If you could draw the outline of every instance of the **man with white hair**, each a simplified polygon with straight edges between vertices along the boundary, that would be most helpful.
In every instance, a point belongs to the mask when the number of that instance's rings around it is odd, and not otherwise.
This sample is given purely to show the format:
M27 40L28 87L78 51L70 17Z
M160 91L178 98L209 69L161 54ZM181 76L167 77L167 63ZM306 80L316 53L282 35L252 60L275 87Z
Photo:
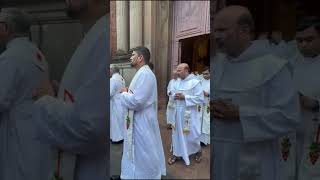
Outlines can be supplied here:
M167 123L168 129L170 129L172 124L174 121L175 112L174 99L173 94L175 93L175 89L176 83L178 80L177 74L176 70L174 71L173 72L173 79L170 80L167 89L167 95L169 96L169 100L168 101L166 113Z
M120 90L121 89L125 87L125 82L123 78L119 73L119 68L116 66L111 66L110 71L111 76L110 81L110 112L112 112L110 115L110 138L112 142L119 142L123 140L123 136L125 125L124 118L125 120L124 110L123 106L121 104L120 95L121 97Z
M58 150L55 177L57 179L63 178L65 180L105 180L108 176L107 172L109 152L107 131L109 126L107 120L109 115L106 100L108 99L109 89L108 78L106 74L107 63L110 59L109 34L109 1L105 0L67 0L67 5L68 13L71 17L79 19L87 31L85 36L73 55L64 73L57 97L53 97L53 95L45 90L52 88L50 83L44 82L37 90L35 94L37 108L33 115L37 129L38 137L41 142L47 143Z
M35 179L33 180L47 179L51 165L49 160L50 152L50 148L36 140L34 134L35 128L32 122L32 112L34 108L32 96L33 89L39 85L43 79L48 79L48 69L46 61L42 53L34 44L29 41L28 36L32 20L28 14L18 9L10 8L6 9L2 9L0 15L0 43L7 48L0 56L0 85L1 83L0 93L0 180L8 180Z

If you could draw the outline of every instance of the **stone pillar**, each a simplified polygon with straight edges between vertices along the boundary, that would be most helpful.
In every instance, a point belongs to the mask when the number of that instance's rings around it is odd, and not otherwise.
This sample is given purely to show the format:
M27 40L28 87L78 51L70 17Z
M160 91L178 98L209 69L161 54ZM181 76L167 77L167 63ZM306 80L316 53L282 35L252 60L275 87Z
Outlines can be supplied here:
M153 2L149 0L145 0L147 1L144 1L144 15L143 24L144 28L143 33L143 45L148 48L151 52L151 54L153 54L152 51L151 42L152 44L152 38L154 38L152 33L153 33L155 26L155 22L152 20L156 18L153 18L152 5ZM152 61L154 61L153 57L151 60Z
M117 42L117 50L123 50L127 52L128 51L129 41L129 34L128 29L129 31L128 24L129 26L128 18L129 18L128 14L129 10L128 11L129 6L129 2L127 1L116 1L116 18Z
M130 11L130 48L143 45L143 1L130 1L130 7L129 5Z
M116 23L117 25L116 18L116 1L110 1L110 43L111 51L111 55L114 56L116 55L117 47L117 30Z

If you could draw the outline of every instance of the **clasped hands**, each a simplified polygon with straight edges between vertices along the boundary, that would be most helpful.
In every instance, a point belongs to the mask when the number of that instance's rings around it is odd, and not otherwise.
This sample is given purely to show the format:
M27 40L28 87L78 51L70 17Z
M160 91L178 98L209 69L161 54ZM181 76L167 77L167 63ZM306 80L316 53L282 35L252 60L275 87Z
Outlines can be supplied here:
M59 89L59 84L56 80L50 81L49 79L45 79L40 83L39 87L34 89L32 93L32 96L33 100L37 100L41 98L41 97L46 95L54 97L56 97Z
M185 98L184 94L182 93L178 93L180 92L176 93L175 92L174 99L175 100L184 100Z
M221 121L230 121L239 120L239 106L231 103L231 102L225 99L216 99L218 100L214 100L210 101L210 110L213 115L214 118Z

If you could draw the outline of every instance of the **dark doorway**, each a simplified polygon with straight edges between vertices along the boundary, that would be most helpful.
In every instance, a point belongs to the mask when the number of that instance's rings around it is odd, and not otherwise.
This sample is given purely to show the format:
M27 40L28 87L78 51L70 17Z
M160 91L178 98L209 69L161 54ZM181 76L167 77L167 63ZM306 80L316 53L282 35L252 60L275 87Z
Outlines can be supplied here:
M190 38L184 39L180 41L181 45L181 63L188 63L192 72L197 71L200 75L201 73L205 67L210 65L210 60L209 62L210 56L210 50L209 52L210 46L209 48L210 42L209 44L210 39L208 34L204 35L203 35Z

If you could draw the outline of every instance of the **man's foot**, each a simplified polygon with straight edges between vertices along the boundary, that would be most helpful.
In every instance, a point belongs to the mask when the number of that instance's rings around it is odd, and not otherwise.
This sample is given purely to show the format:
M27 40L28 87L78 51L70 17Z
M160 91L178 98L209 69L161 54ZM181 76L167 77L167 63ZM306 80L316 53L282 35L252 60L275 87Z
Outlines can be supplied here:
M169 158L168 163L170 165L174 164L178 159L178 157L177 157L173 155L173 156Z
M200 151L201 152L197 152L195 156L195 159L197 163L200 163L202 159L202 152Z
M172 125L170 124L168 124L167 127L167 129L172 129Z
M202 142L200 142L201 146L206 146L206 144Z

